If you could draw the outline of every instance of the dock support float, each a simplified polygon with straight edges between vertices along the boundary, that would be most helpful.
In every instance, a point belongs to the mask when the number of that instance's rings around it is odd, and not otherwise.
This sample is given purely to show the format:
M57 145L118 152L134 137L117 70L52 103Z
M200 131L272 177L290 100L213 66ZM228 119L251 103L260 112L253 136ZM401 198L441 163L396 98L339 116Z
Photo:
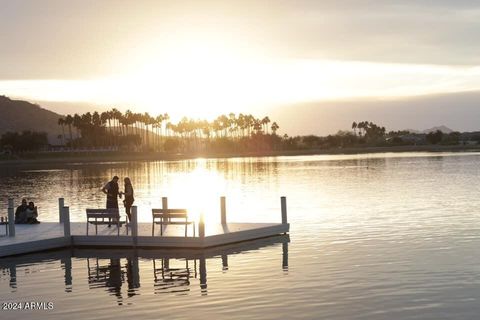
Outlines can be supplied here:
M14 202L13 198L9 198L8 201L8 223L9 235L10 237L14 237L15 235L15 223L14 206Z
M282 220L282 224L286 224L288 223L287 218L287 213L286 198L287 197L283 196L281 198L281 208Z
M63 219L64 231L64 235L65 237L69 237L71 236L70 223L70 213L68 205L67 207L63 207L63 213L62 215Z
M59 222L62 223L63 221L63 214L62 214L64 206L65 206L64 203L64 198L60 198L58 199L59 209Z
M221 224L224 225L227 223L226 214L226 197L224 196L223 195L220 199L221 218Z

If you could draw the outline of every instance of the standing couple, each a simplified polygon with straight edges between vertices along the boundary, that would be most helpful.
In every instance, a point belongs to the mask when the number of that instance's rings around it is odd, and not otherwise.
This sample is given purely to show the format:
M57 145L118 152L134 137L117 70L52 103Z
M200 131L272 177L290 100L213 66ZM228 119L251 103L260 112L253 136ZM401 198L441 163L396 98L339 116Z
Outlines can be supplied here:
M109 209L118 209L118 198L122 199L122 195L125 195L125 199L123 201L125 209L129 222L131 222L131 208L133 204L134 200L134 194L133 187L131 181L128 177L124 178L124 192L120 191L118 183L119 178L118 176L114 176L111 181L105 184L105 186L100 190L107 195L106 208Z

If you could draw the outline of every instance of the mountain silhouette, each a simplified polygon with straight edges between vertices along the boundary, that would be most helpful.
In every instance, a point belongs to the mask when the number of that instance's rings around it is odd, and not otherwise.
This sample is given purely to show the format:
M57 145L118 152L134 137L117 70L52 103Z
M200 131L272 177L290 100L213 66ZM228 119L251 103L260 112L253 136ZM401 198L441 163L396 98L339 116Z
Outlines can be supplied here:
M39 132L47 132L49 141L52 144L59 144L61 140L57 138L60 133L61 135L61 129L58 124L58 119L62 116L54 112L42 108L38 105L26 101L18 100L13 100L5 96L0 96L0 135L8 131L19 132L27 130Z
M443 125L434 127L425 130L422 132L427 134L432 132L436 132L438 130L444 133L448 134L452 132L453 132L453 130Z

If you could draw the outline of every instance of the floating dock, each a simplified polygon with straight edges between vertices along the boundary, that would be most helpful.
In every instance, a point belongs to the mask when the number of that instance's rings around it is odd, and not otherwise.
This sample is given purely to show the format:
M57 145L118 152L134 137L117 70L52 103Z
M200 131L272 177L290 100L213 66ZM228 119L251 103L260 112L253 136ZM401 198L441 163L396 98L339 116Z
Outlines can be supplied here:
M4 234L0 239L0 257L3 257L63 248L79 248L86 247L93 248L166 249L170 248L197 249L204 249L258 239L271 237L289 232L289 225L286 216L286 197L281 198L282 223L227 223L224 196L221 200L221 223L206 226L201 218L194 236L192 226L188 226L186 237L184 226L174 225L163 225L163 235L161 235L159 226L155 226L155 232L152 236L152 223L136 223L136 207L132 207L132 222L130 227L122 226L118 234L117 226L113 223L111 227L104 225L98 226L98 233L95 235L95 226L90 225L90 232L87 236L87 222L69 222L69 208L63 206L63 199L59 199L60 206L59 211L59 222L43 222L39 224L27 225L15 225L10 222L8 235L0 227L0 233ZM9 210L11 222L12 220L13 202Z

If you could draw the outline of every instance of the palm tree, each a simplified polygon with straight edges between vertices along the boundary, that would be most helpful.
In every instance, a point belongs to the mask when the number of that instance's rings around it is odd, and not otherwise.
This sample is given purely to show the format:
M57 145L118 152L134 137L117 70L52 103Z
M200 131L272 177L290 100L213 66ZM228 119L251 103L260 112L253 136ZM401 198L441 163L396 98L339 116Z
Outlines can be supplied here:
M75 113L73 117L73 126L75 127L76 131L76 137L77 139L80 138L80 131L79 129L81 125L81 119L80 115Z
M257 119L254 120L253 128L257 134L261 132L262 128L262 124L261 120Z
M167 137L168 136L170 136L170 131L174 131L174 127L173 129L174 125L170 122L167 122L165 128Z
M357 127L357 123L354 121L352 124L352 128L354 131L355 137L357 135L356 132Z
M362 136L362 129L366 128L365 127L365 123L364 122L359 122L357 125L358 130L359 128L359 135Z
M62 138L61 136L62 141L62 145L65 145L65 138L64 140L65 134L65 120L64 118L60 118L58 119L58 123L62 128Z
M271 128L273 135L276 135L276 131L279 129L279 125L275 122L273 122Z
M250 138L251 134L251 130L254 125L255 121L255 118L251 115L247 115L246 118L246 126L248 131L248 135Z
M170 117L168 113L164 113L163 116L163 120L166 124L170 119ZM165 135L169 135L167 133L167 129L165 125Z
M70 144L74 143L73 142L72 128L72 124L74 124L75 116L79 117L78 116L76 113L74 117L70 116L72 115L67 115L65 119L65 123L68 127L69 128Z
M116 136L116 143L118 147L118 135L122 134L121 133L120 119L122 118L122 114L118 109L114 108L112 108L111 112L110 110L111 116L111 117L114 121L113 120L114 126L113 124L115 134Z
M134 115L129 109L125 112L124 119L123 118L125 127L126 135L129 135L128 125L134 124Z
M153 142L150 141L150 134L153 130L153 126L156 122L156 120L146 112L144 114L144 120L146 127L146 142L147 146L152 145L153 145ZM148 127L151 126L151 128Z
M108 123L107 127L105 131L107 137L107 141L106 142L109 147L113 145L113 143L111 131L111 126L110 119L111 115L109 111L105 111L107 112L102 112L100 115L101 123L103 124L107 124L108 121Z
M270 122L270 120L268 116L267 116L265 117L261 120L262 127L265 126L266 130L265 130L268 135L268 125Z
M237 126L240 130L241 132L241 136L244 137L245 137L245 116L241 113L240 113L237 119Z
M122 115L119 116L118 121L120 129L120 132L122 136L126 136L128 135L127 124L127 120L126 116L122 114Z
M162 141L162 133L163 123L166 119L165 115L159 114L155 119L156 126L157 130L157 134L156 137L158 142L157 144L159 147Z
M212 129L215 133L215 137L217 138L221 135L219 133L221 130L221 123L218 119L218 118L214 120L212 124Z

